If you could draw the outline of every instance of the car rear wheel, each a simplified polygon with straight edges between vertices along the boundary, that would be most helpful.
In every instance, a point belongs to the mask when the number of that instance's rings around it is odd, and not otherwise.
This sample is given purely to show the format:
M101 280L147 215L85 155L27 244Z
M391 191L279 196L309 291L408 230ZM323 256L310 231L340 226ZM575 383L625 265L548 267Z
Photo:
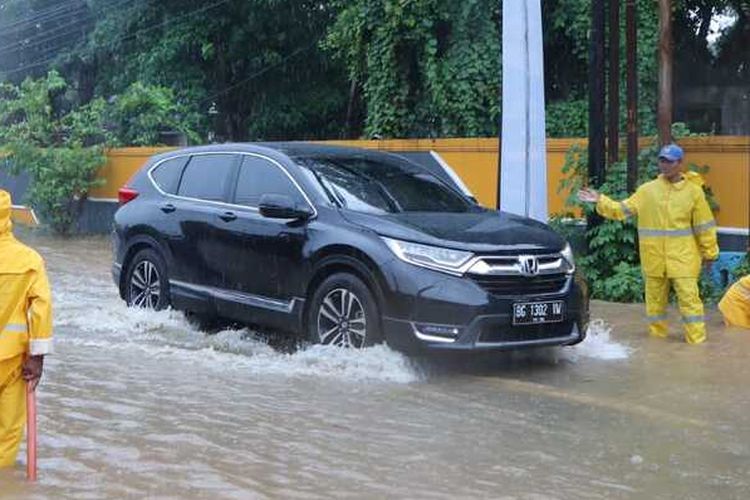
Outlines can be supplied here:
M375 298L365 283L357 277L348 273L337 273L324 280L314 293L308 313L307 324L309 339L315 343L352 348L361 348L382 342L379 311Z
M168 280L164 260L157 252L151 249L145 249L138 252L132 260L128 268L125 285L126 289L126 301L129 306L157 310L165 309L169 304Z

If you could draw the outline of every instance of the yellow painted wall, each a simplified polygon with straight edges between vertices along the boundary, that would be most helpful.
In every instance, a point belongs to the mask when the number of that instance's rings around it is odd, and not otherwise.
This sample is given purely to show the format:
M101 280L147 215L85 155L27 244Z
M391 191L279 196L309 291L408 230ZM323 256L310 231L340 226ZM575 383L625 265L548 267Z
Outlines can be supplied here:
M30 208L23 206L13 206L11 210L11 219L14 224L22 225L27 226L34 226L38 225L38 221L35 215Z
M90 193L90 197L96 199L117 199L119 188L126 184L130 178L148 159L151 156L174 149L174 148L132 147L130 148L118 148L107 151L107 161L104 167L98 172L98 178L106 181L103 185L94 189Z
M706 164L712 167L707 177L707 183L713 190L721 206L717 216L719 225L725 227L750 228L750 136L719 136L721 137L687 138L680 141L686 152L686 161L700 165ZM492 207L496 206L497 182L498 140L493 138L460 138L456 139L420 139L337 141L327 141L325 143L388 151L421 152L436 151L456 172L484 206ZM91 193L92 198L116 199L118 190L151 155L166 151L171 148L125 148L112 150L108 154L108 161L99 174L108 182ZM549 213L562 213L565 193L558 194L557 189L560 181L566 152L572 144L578 143L586 148L586 139L547 139L548 197Z

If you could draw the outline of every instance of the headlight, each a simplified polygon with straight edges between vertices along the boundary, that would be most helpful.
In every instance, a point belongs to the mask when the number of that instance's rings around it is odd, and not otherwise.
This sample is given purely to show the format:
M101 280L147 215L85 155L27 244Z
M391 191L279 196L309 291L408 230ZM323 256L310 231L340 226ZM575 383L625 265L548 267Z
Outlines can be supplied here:
M474 255L470 252L431 246L382 237L383 240L399 259L415 265L424 267L457 275L461 275L465 271L464 267Z
M575 265L574 256L570 245L566 243L566 244L562 251L561 250L561 255L568 265L567 273L572 275L575 271Z

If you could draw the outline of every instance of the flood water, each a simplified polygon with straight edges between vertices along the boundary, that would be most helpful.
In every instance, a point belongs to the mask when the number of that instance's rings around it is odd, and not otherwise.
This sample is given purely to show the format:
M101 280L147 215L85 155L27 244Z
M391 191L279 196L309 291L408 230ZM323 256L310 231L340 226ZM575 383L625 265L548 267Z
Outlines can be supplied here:
M248 329L207 335L189 326L180 313L127 310L110 279L110 251L108 238L61 240L28 234L24 238L46 257L54 291L56 354L49 357L39 395L39 481L31 486L24 481L24 451L15 469L0 471L0 498L435 498L599 499L604 498L750 498L750 332L723 328L717 310L709 310L709 343L693 347L681 342L676 312L671 310L672 338L665 340L647 338L641 306L593 303L590 337L580 346L474 359L410 359L383 346L357 352L311 346L290 354L276 349Z

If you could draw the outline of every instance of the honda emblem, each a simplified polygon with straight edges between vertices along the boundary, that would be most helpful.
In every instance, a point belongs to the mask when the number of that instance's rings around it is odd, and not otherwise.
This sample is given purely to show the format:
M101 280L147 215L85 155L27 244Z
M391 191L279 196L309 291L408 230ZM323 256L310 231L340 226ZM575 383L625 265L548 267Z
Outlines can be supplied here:
M539 272L539 266L538 261L536 256L530 255L523 255L519 257L520 273L525 276L536 276Z

